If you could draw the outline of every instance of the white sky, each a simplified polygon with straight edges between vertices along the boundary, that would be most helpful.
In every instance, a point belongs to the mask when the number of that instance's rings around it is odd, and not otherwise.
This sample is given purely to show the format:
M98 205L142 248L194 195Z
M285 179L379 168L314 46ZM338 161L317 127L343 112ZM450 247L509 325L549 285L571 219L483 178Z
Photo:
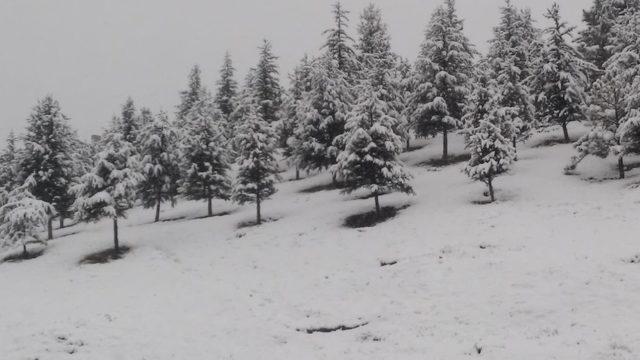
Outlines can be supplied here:
M257 61L257 47L263 38L271 39L283 74L288 73L305 52L316 53L322 43L321 31L332 25L330 10L332 0L0 0L0 140L2 144L11 128L21 134L27 116L38 98L50 93L59 100L65 113L84 139L100 130L119 109L127 96L132 96L138 107L145 105L156 111L162 109L173 112L178 101L178 91L185 87L188 70L196 63L202 67L206 84L213 87L225 50L231 53L241 81L246 69ZM375 0L390 28L394 50L413 61L415 57L431 12L441 2L429 0ZM459 11L465 21L467 34L480 51L484 50L498 17L498 9L504 0L457 0ZM571 24L580 25L581 10L588 7L592 0L560 0L564 16ZM354 38L360 10L371 0L342 0L344 7L351 11L351 33ZM541 14L553 0L512 0L517 6L529 6L543 25Z

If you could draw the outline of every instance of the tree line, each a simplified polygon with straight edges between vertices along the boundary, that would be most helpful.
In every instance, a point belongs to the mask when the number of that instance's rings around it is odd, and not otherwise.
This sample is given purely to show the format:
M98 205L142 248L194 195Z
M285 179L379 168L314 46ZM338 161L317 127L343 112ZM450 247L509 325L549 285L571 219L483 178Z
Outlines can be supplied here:
M517 146L538 129L554 125L562 127L564 141L570 143L569 122L590 120L594 128L575 143L577 154L567 169L573 169L585 156L618 156L620 176L624 177L624 155L640 152L640 79L640 37L639 0L596 0L583 14L585 28L578 33L561 18L558 3L545 11L546 25L539 29L530 11L518 8L505 0L486 55L481 55L465 36L463 19L458 16L454 0L445 0L431 15L417 59L412 63L393 52L389 32L380 10L372 3L361 12L355 38L351 37L349 12L338 2L332 7L333 25L323 33L325 40L317 55L305 55L289 76L289 88L281 86L277 59L270 42L265 40L258 49L258 63L248 71L242 83L238 83L230 54L226 54L212 93L202 81L200 67L193 66L175 114L138 109L130 97L102 133L88 142L80 140L53 96L47 96L36 103L22 136L10 135L0 158L0 242L5 246L22 245L25 255L30 242L45 242L39 235L44 226L49 240L53 237L53 221L57 218L61 229L66 218L92 222L104 218L113 219L114 249L119 250L118 221L136 204L155 209L155 222L160 220L161 206L183 198L205 201L208 215L213 216L213 199L256 204L256 224L262 223L261 205L275 193L280 176L279 159L285 159L300 180L300 171L328 170L345 193L367 189L374 199L376 213L380 213L379 196L396 191L412 194L411 177L398 155L411 148L412 138L442 136L442 159L449 160L449 133L462 131L471 156L464 173L487 184L492 202L495 198L493 180L517 161Z

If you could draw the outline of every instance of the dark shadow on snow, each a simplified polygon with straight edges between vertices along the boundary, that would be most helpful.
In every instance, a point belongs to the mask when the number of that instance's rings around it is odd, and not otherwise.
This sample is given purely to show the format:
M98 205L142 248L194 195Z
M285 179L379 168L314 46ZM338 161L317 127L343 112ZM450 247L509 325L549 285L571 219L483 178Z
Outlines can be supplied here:
M314 193L322 191L338 190L343 188L343 186L339 183L335 184L331 183L332 184L327 184L312 186L313 187L303 189L298 192L300 193Z
M237 225L237 229L241 229L250 227L259 226L259 225L256 220L252 220L246 221L240 223ZM277 218L263 218L261 223L260 225L262 225L266 223L269 223L274 222L280 220Z
M5 256L0 263L5 262L16 263L40 257L41 256L45 253L45 248L40 248L42 249L33 250L29 251L26 255L21 252L16 253Z
M376 225L384 222L395 217L400 211L405 209L409 207L409 205L406 205L398 208L390 206L382 208L379 215L374 211L354 215L350 216L345 219L344 226L351 228L361 228L372 227Z
M431 159L417 164L417 166L422 167L442 167L456 164L469 161L470 157L470 154L460 154L456 155L450 155L446 160L441 158L437 159Z
M123 258L125 255L131 251L131 248L127 246L120 246L120 249L117 251L112 248L94 253L86 256L78 263L82 264L104 264L116 260Z
M536 144L532 145L532 148L550 147L552 146L559 145L570 144L574 142L573 140L569 140L569 142L565 141L564 138L551 138L543 140L542 141Z
M302 329L298 328L297 331L302 332L306 332L307 334L322 333L327 333L339 331L344 331L356 329L368 325L368 321L363 323L357 324L349 326L350 325L340 325L332 327L326 327L310 328Z

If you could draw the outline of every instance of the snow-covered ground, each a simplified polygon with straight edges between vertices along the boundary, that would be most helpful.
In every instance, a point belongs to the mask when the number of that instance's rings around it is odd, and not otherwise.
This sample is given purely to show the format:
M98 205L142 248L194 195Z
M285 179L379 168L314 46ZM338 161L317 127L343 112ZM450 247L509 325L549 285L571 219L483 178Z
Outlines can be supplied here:
M373 209L373 200L341 195L338 191L299 193L303 189L331 181L327 173L279 185L278 195L264 204L264 215L279 219L259 227L237 229L237 223L253 219L254 208L214 202L215 212L232 211L230 215L199 219L207 211L204 203L184 202L162 213L163 218L182 218L153 225L153 210L134 209L120 230L122 241L134 249L123 259L100 265L78 265L82 256L111 246L111 223L80 224L57 232L71 234L52 241L43 256L21 263L0 263L0 359L470 359L640 359L640 265L627 261L640 252L640 191L634 188L640 171L634 169L627 180L607 180L616 176L615 160L587 159L571 177L561 173L573 153L571 145L532 146L557 132L538 135L520 148L520 159L509 174L496 181L499 202L487 206L473 203L483 199L484 185L471 182L461 171L463 163L440 168L411 166L417 197L394 194L381 197L382 206L411 204L396 217L375 227L357 230L342 226L346 216ZM440 141L434 138L426 147L402 156L412 166L440 155ZM343 326L358 328L343 331L307 333L307 329ZM461 138L453 138L452 153L462 154ZM381 262L398 262L394 265L381 266Z

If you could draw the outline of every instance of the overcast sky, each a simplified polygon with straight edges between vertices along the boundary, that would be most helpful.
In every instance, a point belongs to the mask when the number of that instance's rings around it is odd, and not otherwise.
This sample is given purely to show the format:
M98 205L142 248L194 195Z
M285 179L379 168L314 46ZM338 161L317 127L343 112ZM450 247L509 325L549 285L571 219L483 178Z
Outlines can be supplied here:
M279 61L281 73L286 75L305 53L316 54L322 43L322 31L333 24L330 9L333 0L0 0L0 138L2 143L11 129L22 133L25 120L37 99L51 93L59 100L64 111L83 139L99 131L117 111L128 95L132 96L138 106L148 106L155 112L161 109L173 112L178 101L178 91L185 88L188 71L196 63L202 67L206 84L213 87L225 50L231 53L240 78L257 61L257 47L263 37L271 40ZM376 0L390 29L394 51L414 61L430 14L440 1L422 0ZM465 22L467 34L480 51L486 50L486 43L498 18L498 9L504 0L457 0L459 11ZM592 0L560 0L563 14L570 23L580 26L581 10L589 6ZM371 0L342 0L344 7L351 11L351 30L353 38L360 11ZM542 12L553 0L512 0L517 6L529 6L543 25Z

